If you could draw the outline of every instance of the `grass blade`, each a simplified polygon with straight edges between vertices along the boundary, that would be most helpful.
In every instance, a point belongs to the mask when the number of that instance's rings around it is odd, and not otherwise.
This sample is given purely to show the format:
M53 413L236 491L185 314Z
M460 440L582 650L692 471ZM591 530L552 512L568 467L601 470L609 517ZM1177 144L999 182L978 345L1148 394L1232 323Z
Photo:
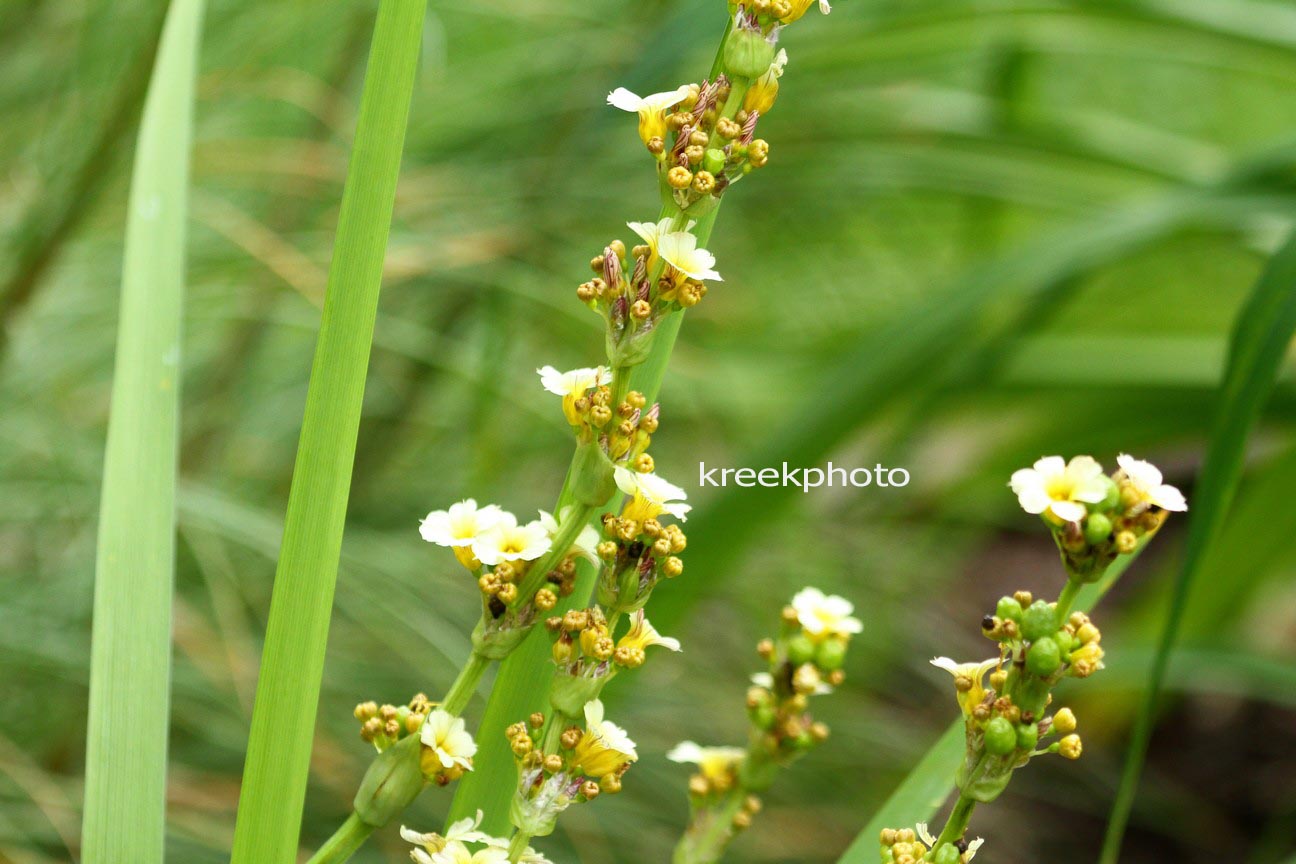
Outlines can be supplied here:
M1159 638L1108 825L1100 861L1104 864L1114 864L1118 859L1124 831L1128 822L1152 730L1158 698L1197 572L1223 523L1241 478L1246 444L1264 406L1296 328L1296 234L1269 263L1237 321L1232 337L1213 430L1194 495L1183 562L1173 587L1163 629Z
M82 859L87 864L163 861L165 836L165 795L169 704L172 599L175 559L175 503L181 330L185 265L186 213L194 87L202 10L202 0L177 0L170 7L145 104L130 188L117 349L104 468L97 552L88 721Z
M964 726L961 718L949 726L877 811L838 860L838 864L873 864L878 858L878 838L882 828L911 826L917 821L930 821L953 791L954 775L964 752ZM1117 559L1099 582L1083 587L1076 603L1076 609L1091 611L1120 576L1135 561L1141 549Z
M277 864L295 859L350 482L384 260L420 46L425 0L383 0L378 12L364 84L355 141L344 190L323 313L310 380L274 586L241 791L232 856L233 864Z

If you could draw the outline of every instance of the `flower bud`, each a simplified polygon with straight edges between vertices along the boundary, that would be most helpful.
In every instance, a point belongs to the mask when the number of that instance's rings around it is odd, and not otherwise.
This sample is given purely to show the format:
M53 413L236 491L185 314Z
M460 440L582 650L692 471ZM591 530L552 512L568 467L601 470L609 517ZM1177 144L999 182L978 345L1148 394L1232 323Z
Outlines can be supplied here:
M1044 637L1035 641L1027 652L1026 665L1030 672L1044 678L1052 676L1057 670L1061 663L1061 654L1057 643L1052 637Z
M1002 756L1013 752L1017 745L1017 736L1016 731L1008 720L1000 715L993 718L985 725L984 738L986 750L993 755Z
M789 662L798 666L812 661L816 652L816 647L811 639L802 632L788 640L787 647L787 655Z
M1082 751L1082 743L1080 737L1075 734L1070 734L1062 738L1058 743L1058 753L1069 760L1075 760L1081 757Z
M995 615L1001 619L1021 622L1023 612L1021 604L1013 597L1005 596L1000 598L997 604Z
M1032 602L1023 614L1021 624L1021 631L1024 638L1030 642L1053 634L1058 628L1056 612L1055 608L1044 600Z
M1113 527L1110 519L1102 513L1091 513L1084 522L1084 539L1091 545L1097 545L1105 542L1109 539Z
M724 64L727 71L734 76L750 79L760 76L768 70L775 58L775 48L760 31L738 26L730 33L724 45Z
M1075 731L1077 727L1077 721L1074 714L1070 708L1062 708L1054 714L1051 727L1052 731L1062 735L1067 735Z
M824 671L831 671L841 668L845 659L847 647L845 642L839 639L828 639L819 645L815 653L815 664Z

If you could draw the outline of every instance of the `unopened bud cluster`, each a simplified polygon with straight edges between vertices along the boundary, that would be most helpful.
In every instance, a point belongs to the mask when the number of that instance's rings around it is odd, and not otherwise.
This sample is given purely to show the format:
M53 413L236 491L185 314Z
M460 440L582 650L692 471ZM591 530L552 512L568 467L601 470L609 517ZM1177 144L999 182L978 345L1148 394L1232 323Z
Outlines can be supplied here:
M881 858L884 864L915 864L926 861L935 864L965 864L974 858L983 841L979 839L969 842L961 838L953 843L939 844L928 832L925 824L919 823L917 832L913 829L883 829L880 834Z
M1064 677L1087 678L1103 668L1102 633L1086 613L1071 608L1084 584L1098 580L1118 555L1132 553L1143 538L1156 532L1171 511L1183 511L1188 506L1179 490L1164 483L1160 470L1146 462L1121 454L1117 471L1109 477L1090 456L1046 457L1014 473L1009 484L1025 511L1041 516L1061 551L1068 581L1055 602L1037 598L1025 589L1000 598L993 613L982 618L982 634L998 644L999 653L984 662L958 663L943 656L931 662L952 674L956 698L965 720L965 756L955 779L961 798L940 838L931 837L922 823L914 830L884 831L881 840L883 864L952 864L970 859L980 841L968 844L963 837L974 804L994 801L1006 787L1014 771L1041 754L1057 754L1074 761L1083 753L1075 715L1069 707L1052 710L1053 690Z
M825 595L817 589L805 588L783 609L778 636L760 641L757 651L769 669L755 675L745 701L751 725L748 747L703 747L691 741L680 742L667 756L674 761L698 766L688 781L691 816L689 827L677 848L675 861L690 864L708 864L718 859L736 832L746 829L762 805L758 794L769 788L780 769L829 736L828 725L815 720L809 711L809 697L829 692L844 680L843 664L849 639L863 628L861 622L853 616L853 606L842 597Z
M638 514L631 512L621 516L606 514L603 520L603 541L599 543L596 552L602 564L598 579L597 595L599 603L610 610L629 612L643 607L660 578L675 578L683 572L684 562L679 556L687 547L687 536L677 524L663 524L656 516L641 520L634 518Z
M859 629L857 620L850 616L850 605L840 598L827 597L815 589L805 589L782 611L780 632L776 638L762 640L757 647L758 652L769 664L769 671L753 676L753 686L748 690L746 702L753 729L771 761L781 764L827 738L830 731L825 724L815 721L809 711L809 697L829 692L845 680L843 665L850 636Z
M605 719L601 701L593 700L585 704L582 722L575 722L558 711L547 717L540 711L504 731L517 762L519 780L510 815L515 827L531 836L543 836L552 832L558 815L572 804L590 801L602 794L614 794L621 791L623 776L637 757L634 743L621 728Z
M389 704L379 705L372 700L355 705L353 715L361 724L360 737L381 752L404 737L418 733L427 715L434 707L425 694L419 693L406 705L396 706Z
M628 249L621 240L613 240L590 263L595 276L577 286L576 295L581 302L601 315L606 323L606 348L610 362L618 368L633 365L646 358L656 326L670 313L696 306L707 293L707 281L723 281L715 269L715 258L708 250L699 247L697 239L691 232L696 223L679 216L652 223L631 222L626 224L643 241Z

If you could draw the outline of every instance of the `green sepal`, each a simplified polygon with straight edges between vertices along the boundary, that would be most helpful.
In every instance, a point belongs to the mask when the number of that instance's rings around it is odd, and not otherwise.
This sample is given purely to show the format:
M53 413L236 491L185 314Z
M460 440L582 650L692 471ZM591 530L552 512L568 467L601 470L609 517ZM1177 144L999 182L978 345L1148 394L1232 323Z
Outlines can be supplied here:
M583 716L585 704L598 698L604 686L615 673L615 667L610 667L612 671L605 675L595 678L589 678L571 675L561 672L555 674L550 692L550 704L557 711L567 716L576 718Z
M427 785L421 769L421 742L418 735L409 735L383 751L370 765L364 776L353 802L353 808L357 816L365 823L376 828L383 827L403 812Z
M577 502L592 507L601 507L610 499L617 489L615 481L613 464L596 440L578 442L572 466L573 496Z
M472 634L473 651L488 660L502 660L511 654L524 640L531 631L531 626L509 626L502 623L511 616L507 612L505 617L488 623L486 618L480 619Z

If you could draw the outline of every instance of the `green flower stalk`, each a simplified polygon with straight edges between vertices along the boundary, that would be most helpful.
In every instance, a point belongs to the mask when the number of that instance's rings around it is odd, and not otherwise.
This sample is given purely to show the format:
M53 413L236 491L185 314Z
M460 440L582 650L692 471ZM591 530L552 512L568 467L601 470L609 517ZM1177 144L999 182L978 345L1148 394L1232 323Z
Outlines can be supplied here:
M393 820L429 782L444 786L472 770L478 746L460 716L489 664L506 659L541 621L554 637L555 672L548 711L505 730L519 769L519 788L510 810L516 833L501 847L483 840L482 861L502 850L509 861L540 860L526 840L549 833L562 808L620 789L620 778L633 760L633 744L615 725L603 720L599 694L611 676L643 664L648 646L679 647L656 632L641 611L658 581L681 575L686 538L677 524L689 512L684 491L657 475L649 447L662 422L653 379L641 391L631 385L641 364L653 368L643 379L656 378L675 337L682 312L702 302L710 282L721 282L714 255L704 247L718 206L729 187L769 162L769 144L754 136L759 119L773 107L788 57L774 47L781 29L804 15L811 3L798 0L729 5L730 21L709 78L642 98L621 87L610 94L607 103L638 115L638 134L655 166L663 208L657 221L626 223L640 242L631 246L614 239L589 261L593 276L576 287L577 299L602 318L607 365L562 371L548 365L537 370L544 390L559 397L576 445L557 512L526 522L500 507L469 498L428 514L419 527L425 541L448 549L477 582L483 602L470 657L439 705L420 695L404 707L363 703L355 709L362 736L380 751L356 797L355 814L312 862L344 861L371 831ZM584 608L555 613L576 591L579 562L601 565L597 593ZM415 859L455 860L468 847L449 834L416 844ZM603 511L619 492L628 498L619 515ZM628 758L609 758L619 744L630 748Z
M984 635L998 644L998 654L982 662L959 663L942 656L931 663L951 674L965 726L966 750L955 781L959 795L941 833L934 837L921 822L915 829L885 829L880 836L882 864L954 864L971 860L982 842L965 838L976 805L996 801L1015 773L1035 757L1052 753L1075 760L1083 753L1075 715L1070 708L1052 708L1054 688L1065 678L1087 678L1103 668L1100 630L1086 614L1071 608L1082 585L1099 580L1118 555L1132 553L1142 540L1156 533L1170 512L1188 509L1180 490L1165 484L1160 471L1149 463L1121 454L1117 471L1109 477L1091 456L1047 457L1013 474L1010 485L1026 512L1039 515L1049 528L1060 553L1068 579L1054 602L1038 599L1025 589L1003 597L981 623Z
M844 681L843 665L849 639L861 630L862 625L853 615L853 606L844 599L806 587L783 609L781 630L776 638L761 640L756 649L768 663L768 670L754 675L745 701L751 726L748 747L703 747L691 741L682 742L667 755L673 761L698 765L698 771L689 778L690 822L673 855L673 864L710 864L719 860L736 834L749 827L762 802L759 796L771 786L780 770L828 737L829 728L809 714L809 697L825 694Z

